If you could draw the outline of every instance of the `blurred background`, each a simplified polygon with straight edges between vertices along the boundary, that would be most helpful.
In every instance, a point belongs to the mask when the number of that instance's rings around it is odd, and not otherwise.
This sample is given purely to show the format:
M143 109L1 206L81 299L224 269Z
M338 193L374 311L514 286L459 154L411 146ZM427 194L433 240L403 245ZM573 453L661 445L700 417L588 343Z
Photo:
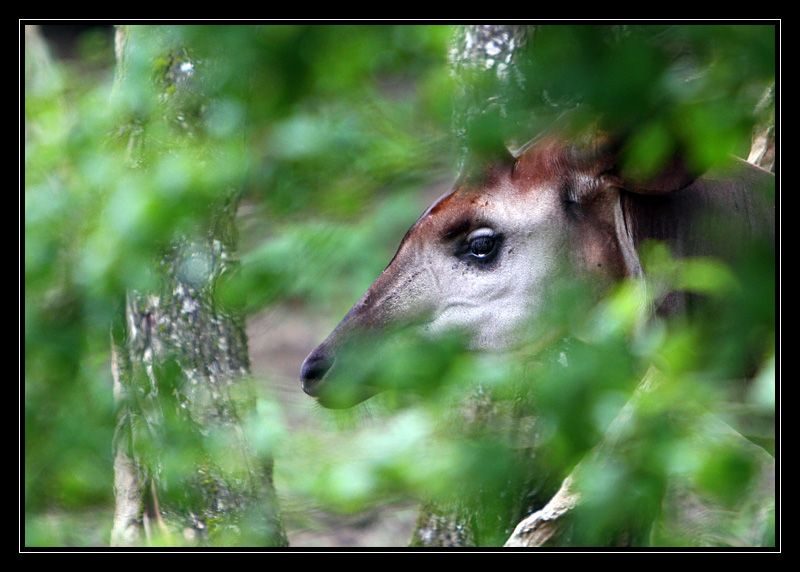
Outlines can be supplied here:
M290 546L406 546L411 541L421 506L464 514L477 544L502 545L517 518L543 506L572 467L596 445L651 363L657 362L670 381L648 401L620 458L595 470L572 537L576 544L605 544L623 524L640 531L634 543L653 545L774 544L774 495L763 494L763 457L775 455L775 244L757 240L732 260L674 260L665 247L653 243L643 255L646 270L662 292L677 287L709 299L701 320L656 319L641 332L635 285L623 284L598 302L583 284L566 285L558 302L532 329L529 350L510 356L470 355L457 334L433 345L407 332L398 333L388 354L352 375L391 389L351 410L327 411L300 390L299 369L304 357L323 340L389 261L406 230L435 198L448 191L471 149L487 149L494 140L524 142L569 108L586 124L597 119L634 131L628 158L647 172L681 147L700 169L735 155L747 158L755 134L774 128L774 103L764 97L774 83L775 37L773 26L539 26L519 58L463 54L464 29L454 26L127 26L129 51L123 65L115 60L115 28L101 25L42 25L25 29L25 343L24 542L26 546L103 546L109 544L114 510L114 404L110 340L125 329L126 294L159 292L168 245L217 232L217 214L234 205L235 230L219 230L231 272L222 271L207 294L216 309L245 318L254 395L240 422L255 458L273 460L277 504ZM684 516L663 509L674 475L702 493L707 527L701 535L680 525ZM708 413L722 419L760 452L721 439L702 421ZM176 460L191 445L165 416L163 453ZM171 488L164 498L171 503L181 480L155 470ZM759 190L774 203L772 188ZM210 533L208 543L226 543Z

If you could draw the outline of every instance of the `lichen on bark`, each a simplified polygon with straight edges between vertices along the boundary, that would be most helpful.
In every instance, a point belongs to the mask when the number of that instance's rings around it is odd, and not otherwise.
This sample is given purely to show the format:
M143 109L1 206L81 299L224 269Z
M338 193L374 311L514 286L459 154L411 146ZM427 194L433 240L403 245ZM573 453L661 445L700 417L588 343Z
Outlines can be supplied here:
M238 190L224 188L208 207L209 215L191 236L177 232L152 266L159 287L149 292L128 291L125 307L125 327L116 330L112 340L115 397L118 405L118 421L114 444L116 509L111 541L113 545L168 544L286 545L286 538L280 522L272 480L272 461L254 453L245 435L244 422L255 404L243 318L233 309L220 306L216 294L218 281L237 267L235 218ZM161 53L152 62L153 89L158 91L157 118L144 118L167 123L176 139L199 137L206 97L197 81L198 67L187 48L164 41ZM146 37L130 27L119 27L116 41L118 62L117 91L125 90L128 51L137 41L162 40L159 29L148 29ZM141 153L148 144L141 127L143 118L136 117L122 130L121 157L130 168L144 168Z

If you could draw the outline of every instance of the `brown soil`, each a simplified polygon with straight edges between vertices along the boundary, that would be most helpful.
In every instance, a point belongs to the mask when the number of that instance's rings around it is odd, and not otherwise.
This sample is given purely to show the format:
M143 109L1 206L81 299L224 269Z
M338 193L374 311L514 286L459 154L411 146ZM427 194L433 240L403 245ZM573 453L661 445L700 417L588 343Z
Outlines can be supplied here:
M330 425L322 422L325 414L312 398L302 392L299 382L299 369L304 358L327 334L335 324L313 315L305 307L293 306L274 306L251 317L247 326L253 374L268 385L269 392L277 399L282 407L288 430L299 428L306 430L330 431ZM354 514L342 515L327 511L305 498L298 498L281 478L277 469L275 482L290 547L328 547L407 546L413 530L418 507L413 503L387 505ZM275 459L276 468L282 463L282 456L278 454Z

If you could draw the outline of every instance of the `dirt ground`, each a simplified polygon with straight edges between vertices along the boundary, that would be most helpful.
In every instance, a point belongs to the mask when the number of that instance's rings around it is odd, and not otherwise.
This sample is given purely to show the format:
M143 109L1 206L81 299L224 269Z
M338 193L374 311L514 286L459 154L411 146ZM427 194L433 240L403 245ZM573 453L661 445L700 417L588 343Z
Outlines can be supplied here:
M269 391L281 403L289 430L293 428L328 430L320 420L321 412L313 399L302 392L299 382L299 369L304 358L325 336L335 325L312 315L301 306L275 306L251 317L247 325L253 375L269 384ZM418 509L414 504L389 505L351 515L342 515L329 512L310 504L308 500L293 497L289 488L276 475L276 485L283 519L291 547L336 547L407 546L411 537ZM275 459L276 467L283 461L278 455Z

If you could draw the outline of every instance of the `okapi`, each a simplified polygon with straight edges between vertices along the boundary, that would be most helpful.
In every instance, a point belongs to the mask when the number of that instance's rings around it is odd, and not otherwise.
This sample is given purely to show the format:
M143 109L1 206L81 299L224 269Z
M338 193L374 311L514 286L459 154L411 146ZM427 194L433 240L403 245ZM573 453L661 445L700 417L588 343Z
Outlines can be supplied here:
M649 238L666 242L675 257L714 255L728 260L741 244L758 236L774 237L774 206L761 188L773 185L773 174L738 159L697 177L677 153L656 175L645 178L630 175L620 165L620 142L595 135L588 144L577 144L555 135L546 135L482 169L477 175L460 177L452 191L431 205L406 233L393 259L330 335L306 357L301 369L302 389L326 406L347 406L369 397L374 392L366 388L356 396L344 400L336 399L336 388L327 383L339 349L353 333L376 330L425 315L424 330L433 336L455 328L468 332L471 349L500 350L517 345L521 328L541 310L554 277L565 270L609 285L627 277L643 277L638 247ZM659 312L677 312L686 305L686 296L673 292L660 301ZM724 226L722 236L713 229Z

